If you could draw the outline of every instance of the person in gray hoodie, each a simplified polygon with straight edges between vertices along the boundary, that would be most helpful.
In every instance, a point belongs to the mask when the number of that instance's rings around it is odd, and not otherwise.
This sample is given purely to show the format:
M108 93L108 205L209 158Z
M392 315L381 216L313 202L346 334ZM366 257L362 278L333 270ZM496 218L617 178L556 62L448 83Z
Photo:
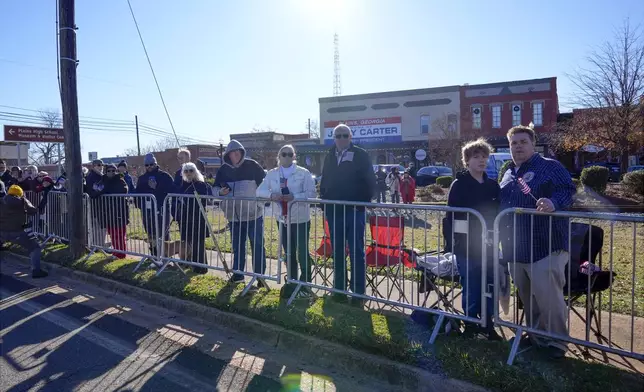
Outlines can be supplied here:
M231 283L238 283L244 281L244 275L238 273L245 271L246 255L246 237L250 242L252 251L253 271L258 274L264 274L266 263L263 234L264 230L263 211L264 203L248 200L256 197L256 191L266 175L262 167L255 161L246 157L246 151L241 143L232 139L226 148L223 159L225 164L217 171L213 188L214 195L225 198L221 204L221 208L225 214L229 224L233 249L233 270L237 272L231 277ZM263 287L263 280L258 280L258 287Z

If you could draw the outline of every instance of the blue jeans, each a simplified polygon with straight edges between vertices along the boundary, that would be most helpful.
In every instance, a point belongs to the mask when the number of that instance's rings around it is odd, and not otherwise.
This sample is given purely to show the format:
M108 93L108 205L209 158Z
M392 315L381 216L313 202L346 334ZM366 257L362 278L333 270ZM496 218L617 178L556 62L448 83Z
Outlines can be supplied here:
M457 262L462 290L462 307L466 316L480 319L482 311L482 291L481 282L483 270L480 261L469 260L469 264L464 256L460 258L457 254ZM494 306L493 297L486 298L487 328L493 328L492 317ZM487 292L493 293L493 290L489 288L493 283L493 269L490 261L488 262L486 274L488 287L486 287Z
M348 242L351 270L351 292L358 294L365 294L366 288L366 269L364 236L366 223L365 224L366 215L364 210L360 211L351 206L329 205L326 211L326 218L328 222L330 234L330 238L333 249L334 269L334 288L343 291L347 289L346 245Z
M266 262L264 244L264 225L263 216L253 221L239 222L229 222L229 226L231 233L231 237L233 257L233 270L241 271L245 271L246 257L246 237L250 240L252 252L253 266L253 271L258 274L263 274L266 266ZM233 280L243 280L243 275L239 274L233 274Z
M9 242L20 246L29 252L30 259L32 267L32 270L41 270L41 248L39 243L35 236L23 231L12 232L0 232L0 243Z

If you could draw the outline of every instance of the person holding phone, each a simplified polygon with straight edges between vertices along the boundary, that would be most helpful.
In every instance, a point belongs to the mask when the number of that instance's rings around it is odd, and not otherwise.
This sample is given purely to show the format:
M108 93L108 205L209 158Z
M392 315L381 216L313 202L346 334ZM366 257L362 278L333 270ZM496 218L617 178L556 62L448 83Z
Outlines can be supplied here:
M310 212L309 204L305 202L294 204L289 211L288 203L293 200L301 200L316 197L316 188L311 173L306 169L296 164L296 154L293 145L285 145L279 150L277 158L278 167L268 171L264 180L256 191L257 197L266 199L270 198L273 202L273 212L277 219L277 223L280 235L280 241L288 260L289 254L291 261L288 270L288 279L298 280L298 264L300 267L299 281L311 282L311 261L309 255ZM288 282L281 290L282 297L289 298L296 286L292 283ZM288 231L290 225L290 248L288 244Z
M257 189L264 179L266 174L262 167L255 161L246 157L246 151L241 143L235 140L230 140L223 157L224 165L218 170L213 187L213 195L225 198L220 205L229 223L233 252L233 268L234 272L230 282L234 284L243 282L246 262L246 239L250 240L253 260L253 272L257 274L263 274L266 266L266 258L264 246L264 224L263 215L264 203L248 199L255 198ZM263 280L259 279L257 284L259 288L264 287Z

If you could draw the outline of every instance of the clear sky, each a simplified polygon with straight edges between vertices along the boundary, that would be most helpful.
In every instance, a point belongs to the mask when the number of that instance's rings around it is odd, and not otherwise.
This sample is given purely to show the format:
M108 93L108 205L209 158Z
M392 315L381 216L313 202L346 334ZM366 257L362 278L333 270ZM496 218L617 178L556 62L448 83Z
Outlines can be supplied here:
M586 1L555 0L527 1L334 0L131 0L133 7L177 132L195 139L217 142L232 133L248 132L255 126L272 128L287 133L303 132L308 118L318 119L318 98L333 95L333 33L339 32L343 95L469 83L478 83L557 76L562 111L572 88L565 75L581 65L590 49L613 37L615 29L629 16L633 24L644 21L644 0ZM125 0L77 0L79 100L80 116L132 121L136 113L141 122L169 131L169 126ZM55 0L0 0L0 105L29 109L60 108L56 71ZM98 151L100 156L113 156L136 144L134 132L87 130L81 132L84 159L89 151ZM0 111L27 114L36 113L0 107ZM153 136L143 135L142 144L150 142ZM132 129L129 124L112 129Z

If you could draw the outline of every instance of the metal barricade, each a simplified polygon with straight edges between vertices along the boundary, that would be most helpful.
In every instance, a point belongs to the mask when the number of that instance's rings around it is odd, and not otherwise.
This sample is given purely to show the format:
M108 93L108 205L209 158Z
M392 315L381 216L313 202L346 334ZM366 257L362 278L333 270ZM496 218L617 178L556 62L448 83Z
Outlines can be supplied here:
M495 274L494 313L495 325L515 329L517 337L527 333L534 343L554 347L565 353L568 343L602 351L602 355L608 353L644 360L644 305L635 297L641 294L644 276L641 265L644 260L644 215L637 215L571 212L544 213L529 209L512 208L502 211L496 218L494 224L494 242L502 245L495 248L494 262ZM515 337L507 362L512 364L520 346L521 340ZM511 275L516 291L501 293L502 281L507 280ZM500 313L501 306L505 308L505 314Z
M277 250L276 241L278 228L270 214L265 214L266 200L251 198L230 198L198 195L199 200L192 194L169 194L165 201L163 220L163 226L169 228L169 237L162 249L161 258L163 265L158 271L159 275L170 262L191 266L198 272L205 272L209 269L233 274L230 278L233 282L242 282L247 275L252 278L245 287L242 296L246 293L257 280L259 286L266 286L265 280L281 282L281 268L278 252L267 252L267 248ZM248 241L252 246L247 246Z
M24 191L24 197L39 211L34 215L28 216L26 224L31 226L31 230L42 238L46 238L47 236L45 232L44 211L40 209L43 198L42 192L28 191Z
M115 258L124 258L129 255L141 258L136 268L138 269L144 261L149 260L158 265L159 248L164 234L159 224L160 212L157 208L157 202L155 196L151 194L104 194L97 197L88 199L88 241L90 252L87 257L98 251L108 254Z
M485 326L487 317L486 302L491 301L492 293L487 289L492 280L491 267L488 274L487 252L488 232L484 218L476 210L428 205L360 203L317 199L290 201L288 219L283 218L282 234L286 234L287 274L286 284L292 288L289 304L303 291L316 289L331 293L341 301L355 301L362 306L365 300L379 306L384 305L408 310L427 312L438 316L430 341L434 342L446 319L450 321L445 328L453 327L456 319ZM465 255L455 264L451 246L456 237ZM462 285L470 288L466 296L461 296ZM470 256L470 250L478 247L480 254Z
M44 216L45 228L43 234L46 236L45 243L51 240L58 241L68 241L70 237L70 231L68 212L67 193L53 190L48 193ZM84 211L87 195L84 195L83 205Z

